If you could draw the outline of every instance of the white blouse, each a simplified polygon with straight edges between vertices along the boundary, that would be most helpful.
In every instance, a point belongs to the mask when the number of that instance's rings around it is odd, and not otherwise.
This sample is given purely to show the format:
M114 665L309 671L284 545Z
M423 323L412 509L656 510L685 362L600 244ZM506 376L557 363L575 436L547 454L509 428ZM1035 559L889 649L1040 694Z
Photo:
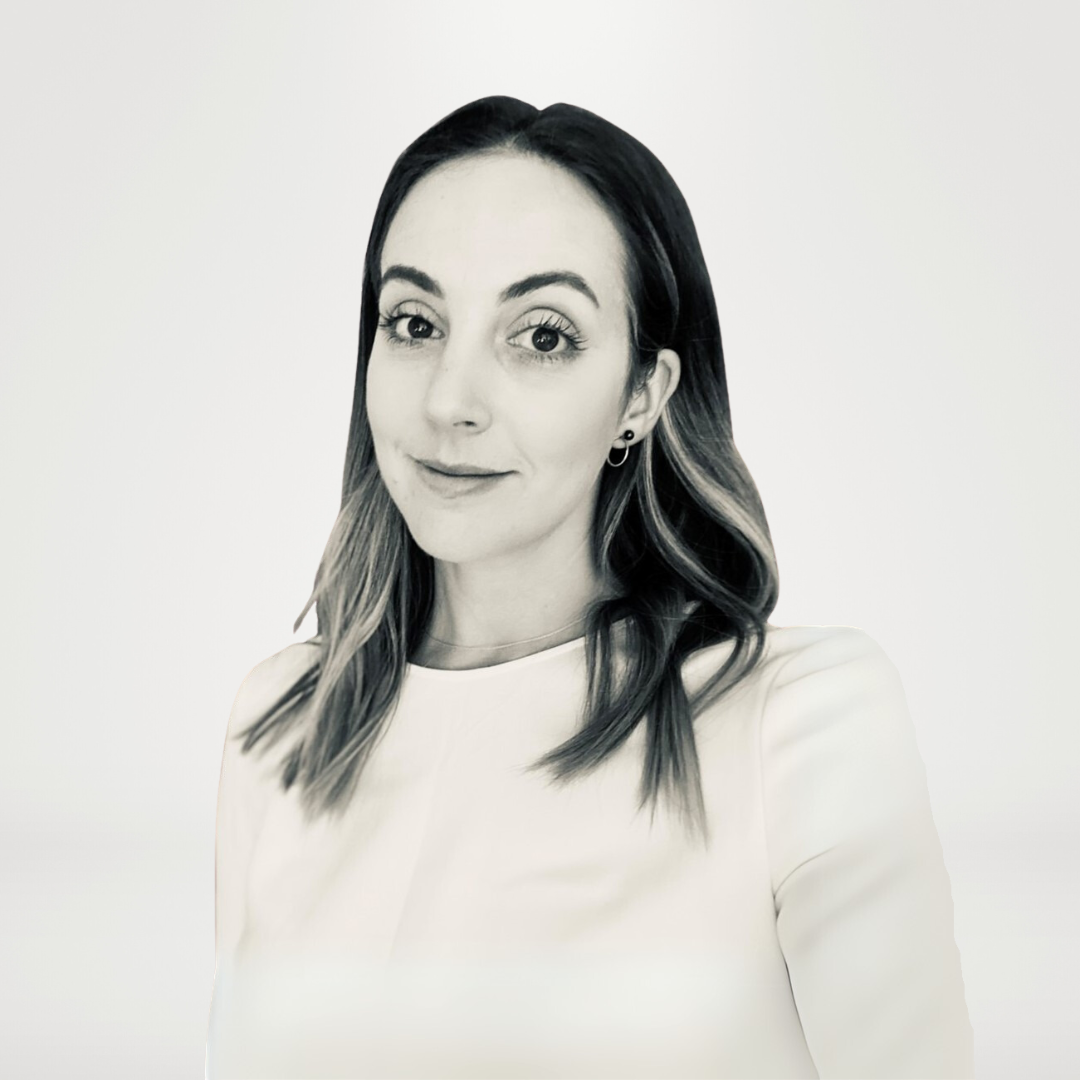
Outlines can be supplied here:
M972 1077L973 1043L954 932L951 890L900 676L880 645L856 627L769 627L764 655L749 677L700 715L694 726L712 846L695 841L664 797L651 824L648 807L638 812L645 723L595 771L562 787L527 766L575 732L586 691L584 638L490 668L449 671L409 665L399 702L342 819L303 824L297 787L281 792L277 773L294 733L263 757L243 753L231 737L309 664L312 643L292 645L256 668L242 685L229 720L219 791L216 848L216 969L206 1056L207 1080L228 1077L671 1077ZM682 668L688 692L705 682L732 648L725 642L691 655Z

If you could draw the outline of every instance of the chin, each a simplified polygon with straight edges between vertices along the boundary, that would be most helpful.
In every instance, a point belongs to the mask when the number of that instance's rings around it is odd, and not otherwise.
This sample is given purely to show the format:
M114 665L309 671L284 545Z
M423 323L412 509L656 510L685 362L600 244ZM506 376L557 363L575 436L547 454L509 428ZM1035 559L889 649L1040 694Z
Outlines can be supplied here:
M476 528L475 524L464 520L453 524L446 525L429 522L415 524L407 520L410 533L417 546L433 559L448 563L466 563L487 559L500 554L505 550L505 542L501 543L497 537L488 537Z

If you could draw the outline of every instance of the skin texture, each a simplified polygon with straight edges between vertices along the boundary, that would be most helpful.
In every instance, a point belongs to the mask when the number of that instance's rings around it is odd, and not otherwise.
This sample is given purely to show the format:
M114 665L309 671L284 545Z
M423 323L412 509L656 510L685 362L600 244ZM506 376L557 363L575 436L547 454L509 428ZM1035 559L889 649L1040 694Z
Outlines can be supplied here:
M664 348L648 385L623 408L622 394L630 363L629 311L622 238L600 201L574 175L546 161L513 153L452 162L427 175L412 188L387 231L380 272L396 264L414 267L433 279L444 294L441 298L411 282L388 279L379 294L380 323L394 316L392 331L416 344L393 343L380 325L367 370L367 408L379 470L417 545L435 559L436 597L431 635L458 644L477 646L460 654L428 641L414 661L438 667L475 667L510 659L581 636L580 624L546 640L490 652L482 648L544 635L581 616L587 602L612 592L591 561L588 542L602 468L612 448L621 457L622 433L632 427L635 445L649 434L679 380L679 357ZM414 457L482 466L512 473L484 491L447 499L425 486ZM498 294L513 282L547 271L572 271L585 280L599 304L564 284L551 284L501 303ZM584 337L578 352L562 334L534 327L542 319Z

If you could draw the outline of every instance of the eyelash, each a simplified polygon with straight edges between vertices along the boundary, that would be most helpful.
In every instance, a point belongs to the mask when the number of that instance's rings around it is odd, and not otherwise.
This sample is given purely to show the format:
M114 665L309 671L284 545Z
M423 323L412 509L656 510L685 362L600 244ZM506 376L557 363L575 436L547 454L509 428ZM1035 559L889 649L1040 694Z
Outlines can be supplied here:
M564 337L568 344L568 349L561 353L546 354L540 351L520 346L516 346L531 354L537 362L551 364L562 362L570 355L579 351L584 347L587 339L560 316L544 315L539 320L518 330L514 337L538 328L555 330ZM394 329L395 324L402 319L412 317L418 318L427 323L433 325L425 316L418 312L399 311L395 314L381 316L378 323L391 343L411 348L421 346L429 339L417 339L401 336Z

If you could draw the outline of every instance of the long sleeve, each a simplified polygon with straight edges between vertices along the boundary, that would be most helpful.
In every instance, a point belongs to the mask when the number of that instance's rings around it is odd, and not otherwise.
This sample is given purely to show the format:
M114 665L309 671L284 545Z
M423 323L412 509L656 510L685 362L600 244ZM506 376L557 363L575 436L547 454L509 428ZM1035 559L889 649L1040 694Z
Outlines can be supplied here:
M852 627L820 627L808 643L780 662L761 713L760 756L763 808L779 939L807 1044L821 1077L973 1077L973 1041L954 930L951 888L931 810L926 778L898 671L881 648L867 633Z

